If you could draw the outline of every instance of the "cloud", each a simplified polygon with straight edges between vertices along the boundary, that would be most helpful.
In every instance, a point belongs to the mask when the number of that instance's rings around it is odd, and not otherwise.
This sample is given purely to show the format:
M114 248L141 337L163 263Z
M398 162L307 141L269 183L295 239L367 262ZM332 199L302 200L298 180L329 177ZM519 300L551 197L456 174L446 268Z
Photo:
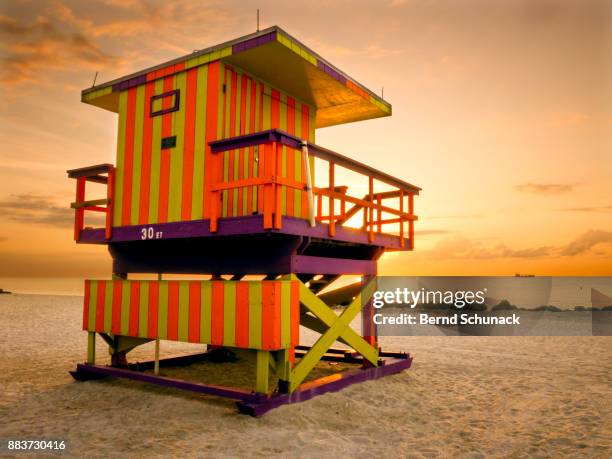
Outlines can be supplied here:
M435 229L432 229L430 230L415 230L415 234L422 237L423 236L435 235L448 234L452 232L448 230Z
M560 253L564 256L575 256L590 252L597 247L604 245L612 247L612 232L600 230L590 230L581 235L561 249ZM599 253L605 253L600 250Z
M7 241L8 238L3 236L0 236L0 243Z
M590 207L584 207L564 208L558 210L565 211L586 212L612 212L612 206L592 206Z
M23 22L7 16L0 15L0 31L2 56L0 79L1 83L14 85L30 82L41 82L48 78L49 70L89 69L96 70L104 68L115 67L120 64L120 59L106 53L80 32L69 31L57 26L41 15L30 23Z
M529 182L529 183L518 185L514 188L518 191L542 195L555 195L567 193L573 191L575 185L569 184L541 184Z
M456 236L440 241L427 253L435 259L492 259L515 258L530 259L551 257L574 256L589 254L612 257L612 232L600 230L589 230L567 244L560 246L541 246L519 249L513 249L502 243L489 248L462 236Z
M74 221L74 211L67 206L58 206L53 203L51 199L45 196L30 194L13 195L13 194L0 201L0 212L7 218L19 222L29 224L36 224L56 227L61 228L68 228L72 226ZM100 217L92 217L96 223L101 222Z

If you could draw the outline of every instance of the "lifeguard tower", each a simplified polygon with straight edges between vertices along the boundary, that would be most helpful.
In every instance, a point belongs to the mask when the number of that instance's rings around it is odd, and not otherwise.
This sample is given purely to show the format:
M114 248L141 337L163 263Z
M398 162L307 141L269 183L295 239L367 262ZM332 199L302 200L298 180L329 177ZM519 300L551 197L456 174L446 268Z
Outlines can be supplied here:
M315 143L315 129L391 115L391 106L278 27L272 27L82 91L82 101L119 114L116 165L104 164L67 171L77 181L74 236L77 243L106 244L113 259L112 280L85 280L83 328L88 332L87 361L71 372L77 380L114 376L237 399L240 412L259 415L281 404L301 401L363 380L381 377L410 367L412 358L406 353L385 353L379 349L369 300L376 286L377 261L384 252L414 249L413 200L419 188ZM159 367L182 364L237 355L236 365L249 360L255 369L252 389L218 386L160 376ZM151 340L171 340L209 345L206 353L163 360L134 364L127 361L128 351ZM343 275L361 275L362 290L339 315L320 299L320 292ZM351 369L313 380L311 372L322 359L343 362ZM110 346L111 366L97 365L94 358L96 333ZM106 197L87 201L84 190L88 181L106 185ZM84 215L92 211L104 214L105 228L85 227ZM300 325L321 334L312 346L300 345ZM362 333L355 332L349 325L362 311ZM163 279L166 274L193 275L193 280ZM133 274L149 274L149 280L133 279ZM331 347L337 340L347 346L339 350Z

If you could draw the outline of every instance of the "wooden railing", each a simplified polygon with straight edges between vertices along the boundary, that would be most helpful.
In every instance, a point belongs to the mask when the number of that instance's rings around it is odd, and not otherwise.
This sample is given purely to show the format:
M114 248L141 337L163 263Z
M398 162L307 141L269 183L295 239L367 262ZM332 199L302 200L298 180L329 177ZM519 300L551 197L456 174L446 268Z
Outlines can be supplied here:
M68 170L68 177L76 179L77 181L75 202L71 203L71 208L75 209L74 237L75 241L79 241L84 224L85 211L101 212L105 213L105 239L109 240L112 236L112 223L115 168L110 164L102 164L83 168ZM85 200L86 192L86 182L107 184L107 197L102 199L90 200Z
M337 226L345 224L361 211L363 215L361 229L368 232L369 240L373 241L376 234L383 234L383 226L393 224L399 226L400 247L405 247L406 232L410 250L414 248L414 221L418 220L414 213L414 195L419 194L420 188L403 181L342 155L314 144L305 144L299 138L279 130L270 130L223 140L210 142L212 152L216 154L217 165L213 166L217 172L216 178L211 188L212 192L210 228L213 233L217 231L221 205L221 196L223 191L257 186L261 191L263 220L265 229L280 229L282 225L281 191L283 186L296 190L310 192L316 200L316 209L308 209L314 221L328 222L330 238L335 236ZM283 166L282 146L301 151L309 156L327 162L327 187L321 187L316 184L309 191L306 179L299 181L282 176ZM263 144L263 153L259 148L259 171L257 176L235 180L223 180L221 172L223 165L220 153ZM350 196L348 186L338 186L336 173L337 166L366 177L368 181L368 193L362 197ZM384 191L375 191L375 182L380 182L388 189ZM396 207L388 201L393 199L398 200Z

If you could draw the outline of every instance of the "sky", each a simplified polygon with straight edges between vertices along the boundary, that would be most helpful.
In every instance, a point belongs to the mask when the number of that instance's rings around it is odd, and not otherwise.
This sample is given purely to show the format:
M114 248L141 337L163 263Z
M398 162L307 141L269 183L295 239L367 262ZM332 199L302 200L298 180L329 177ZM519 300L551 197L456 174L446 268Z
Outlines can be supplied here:
M392 104L394 116L317 130L317 143L422 187L414 205L418 216L415 252L387 253L380 264L380 274L413 275L612 275L612 5L603 1L443 0L243 2L113 0L71 1L3 1L0 5L0 130L0 277L110 276L110 258L104 246L76 245L72 239L74 181L67 179L65 170L114 160L116 141L116 114L80 102L80 90L92 85L96 71L98 84L254 31L257 7L261 9L261 28L277 24L315 51Z

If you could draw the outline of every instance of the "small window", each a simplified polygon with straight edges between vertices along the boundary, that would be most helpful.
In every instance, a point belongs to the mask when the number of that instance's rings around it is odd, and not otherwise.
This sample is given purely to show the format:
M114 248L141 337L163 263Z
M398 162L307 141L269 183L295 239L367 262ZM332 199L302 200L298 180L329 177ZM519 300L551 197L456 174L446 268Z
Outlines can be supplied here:
M180 94L178 89L170 91L157 95L151 96L150 116L152 117L161 115L173 112L179 109L180 98ZM171 105L167 108L162 108L169 103L165 101L169 98Z

